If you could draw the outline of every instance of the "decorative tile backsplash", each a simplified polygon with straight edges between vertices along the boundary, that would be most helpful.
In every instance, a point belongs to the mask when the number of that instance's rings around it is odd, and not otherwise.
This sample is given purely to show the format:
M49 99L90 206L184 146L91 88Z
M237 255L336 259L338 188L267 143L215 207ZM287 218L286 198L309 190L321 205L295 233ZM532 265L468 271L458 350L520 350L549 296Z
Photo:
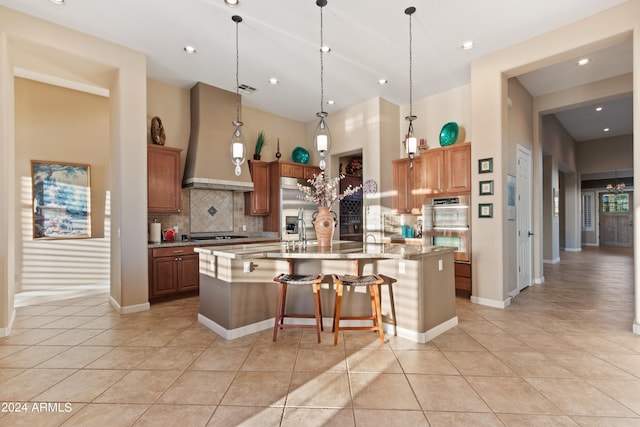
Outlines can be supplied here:
M230 191L199 189L191 189L189 193L189 206L190 228L191 233L202 233L233 232L234 198L234 192Z
M181 196L181 212L177 214L149 214L148 219L149 224L155 219L162 223L162 229L178 226L178 239L182 234L190 237L192 233L198 233L259 232L263 231L263 217L245 215L244 192L238 192L221 190L199 189L183 189ZM243 225L247 227L243 231Z

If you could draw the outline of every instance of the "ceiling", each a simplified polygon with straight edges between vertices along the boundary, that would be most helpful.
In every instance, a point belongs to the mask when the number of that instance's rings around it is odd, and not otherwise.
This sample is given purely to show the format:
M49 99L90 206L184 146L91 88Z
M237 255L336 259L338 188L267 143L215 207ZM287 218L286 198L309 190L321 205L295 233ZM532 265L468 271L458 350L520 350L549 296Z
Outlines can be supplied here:
M67 0L64 6L56 6L49 0L0 0L1 5L146 53L149 78L189 88L199 81L235 92L235 25L230 16L239 14L244 20L239 25L239 81L257 90L243 96L243 104L304 122L313 121L320 108L320 9L313 0L240 0L240 6L227 7L222 0L155 0L151 1L111 0ZM534 1L492 0L431 0L330 0L323 10L324 41L333 50L324 56L324 99L336 102L323 108L328 114L378 96L400 105L409 103L409 17L403 12L407 6L415 6L417 10L412 18L413 52L413 100L418 99L469 83L471 61L619 4L626 0L539 0ZM520 76L520 81L535 96L571 86L631 72L631 42L594 53L594 67L578 79L574 61L554 65ZM603 138L601 125L593 119L591 105L556 113L558 117L576 140ZM621 119L620 123L606 125L613 130L605 136L613 136L615 132L631 133L631 103L630 99L610 100L600 116ZM473 40L476 46L470 50L460 49L461 42ZM183 49L188 43L197 49L197 54L186 54ZM272 85L267 81L274 76L280 84ZM377 84L382 77L389 82L385 85ZM597 63L596 54L608 62Z

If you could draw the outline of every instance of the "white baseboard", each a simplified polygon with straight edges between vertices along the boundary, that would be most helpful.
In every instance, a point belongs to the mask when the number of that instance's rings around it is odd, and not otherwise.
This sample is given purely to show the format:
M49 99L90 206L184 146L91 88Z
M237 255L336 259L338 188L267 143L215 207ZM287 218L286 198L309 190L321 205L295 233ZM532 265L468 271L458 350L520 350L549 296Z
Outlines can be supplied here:
M588 246L597 247L600 245L597 243L584 243L583 246Z
M12 312L9 324L6 328L0 328L0 337L2 337L9 336L12 330L15 320L16 316L16 312L15 308Z
M510 298L514 298L515 296L519 295L520 291L519 289L515 289L510 292L509 291L509 296Z
M123 307L119 305L117 301L110 295L109 300L110 304L114 307L119 314L127 314L136 312L145 311L150 309L150 303L148 302L146 303Z
M640 335L640 322L639 324L638 320L635 320L633 324L633 329L632 329L634 334L639 335Z
M556 264L560 262L560 258L554 258L556 259L548 260L543 260L543 263L548 264Z
M543 275L542 277L534 279L534 284L543 284L545 281L545 279Z
M273 328L274 324L274 318L268 319L248 325L230 330L223 327L214 321L199 313L197 321L227 340L231 340L255 333ZM425 332L421 333L413 331L400 327L397 328L397 336L404 338L420 343L426 343L450 329L458 325L458 320L457 316L436 326ZM346 320L340 323L346 326L366 326L371 324L370 321L354 320ZM394 328L392 324L383 322L383 330L389 336L394 333ZM296 323L313 325L316 321L311 318L307 319L296 319ZM323 324L325 328L332 328L332 318L323 318Z
M502 301L485 298L478 297L472 295L470 299L472 303L491 307L496 308L505 308L509 306L511 302L511 298L510 297Z
M265 330L273 328L274 324L274 318L268 319L248 325L229 330L223 327L200 313L198 313L198 322L202 324L220 336L227 340L231 340Z
M580 247L576 248L565 248L564 251L569 252L581 252L582 250L582 248Z

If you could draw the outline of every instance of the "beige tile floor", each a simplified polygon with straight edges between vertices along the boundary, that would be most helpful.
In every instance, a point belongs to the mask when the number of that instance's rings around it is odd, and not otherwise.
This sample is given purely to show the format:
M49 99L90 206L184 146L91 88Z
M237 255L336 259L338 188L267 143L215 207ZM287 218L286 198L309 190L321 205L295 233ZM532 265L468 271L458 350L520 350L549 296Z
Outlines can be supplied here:
M504 311L476 305L461 297L456 301L460 325L423 346L392 336L382 347L372 332L346 331L336 348L328 331L319 346L312 331L285 330L274 345L269 331L227 342L196 322L197 297L153 305L150 311L120 316L110 308L105 293L62 300L47 300L19 308L13 334L0 340L0 426L131 426L231 426L235 425L282 426L640 426L640 336L630 333L633 317L633 277L632 250L587 248L581 253L561 253L561 264L544 266L546 282L523 291Z

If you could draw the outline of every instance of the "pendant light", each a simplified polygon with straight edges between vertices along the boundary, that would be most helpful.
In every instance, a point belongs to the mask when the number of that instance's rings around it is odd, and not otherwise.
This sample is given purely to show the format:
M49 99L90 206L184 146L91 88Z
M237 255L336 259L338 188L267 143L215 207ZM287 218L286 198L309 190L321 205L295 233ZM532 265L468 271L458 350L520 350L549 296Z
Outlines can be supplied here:
M236 120L232 122L235 128L231 140L231 153L232 161L235 166L235 176L241 176L241 170L240 166L246 161L246 141L241 130L243 123L240 119L240 105L239 82L239 59L238 36L238 31L239 23L242 22L242 16L235 15L231 18L236 24Z
M323 7L327 5L327 0L317 0L316 4L320 9L320 81L321 85L320 110L316 115L320 120L316 128L314 139L314 144L316 149L320 155L320 159L319 166L321 170L326 170L326 163L325 158L330 150L331 140L329 130L325 118L327 117L328 113L323 110L324 100L324 95L323 74L324 68L323 57L324 53L323 30Z
M417 139L414 135L413 122L418 117L413 115L412 104L412 28L411 24L412 22L411 18L413 13L415 13L416 9L415 7L409 7L405 9L405 14L409 15L409 104L410 108L409 115L404 118L409 121L409 125L405 143L406 151L410 161L409 166L412 170L414 157L417 150Z

